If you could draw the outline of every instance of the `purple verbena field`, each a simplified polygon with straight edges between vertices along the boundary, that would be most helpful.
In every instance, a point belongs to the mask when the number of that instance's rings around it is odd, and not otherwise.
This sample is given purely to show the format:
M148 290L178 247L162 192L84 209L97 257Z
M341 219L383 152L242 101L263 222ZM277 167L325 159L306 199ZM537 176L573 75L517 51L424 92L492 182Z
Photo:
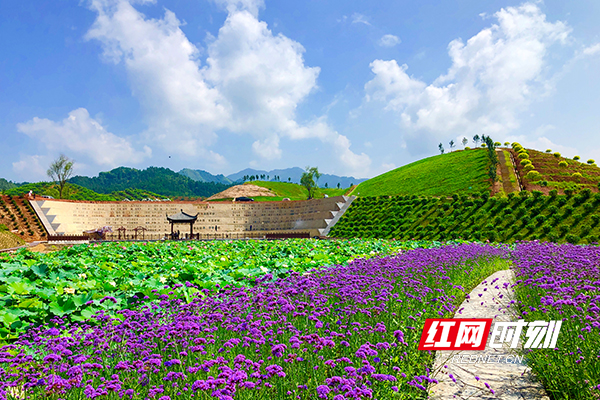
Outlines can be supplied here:
M513 267L515 271L517 280L513 286L516 293L516 301L521 317L529 321L540 320L563 320L556 350L540 349L526 351L528 364L543 383L549 393L556 399L600 399L600 248L596 246L578 246L569 244L559 245L551 243L530 242L518 244L512 254Z
M100 312L87 321L68 323L59 318L30 330L13 343L0 349L0 399L153 399L164 400L187 399L404 399L425 398L434 353L416 351L425 318L452 316L469 291L493 272L509 267L507 249L478 244L461 244L428 249L417 249L393 256L355 260L347 265L329 267L274 280L268 275L257 279L257 284L250 287L219 286L201 289L189 303L177 295L177 284L155 302L142 298L129 309L121 310L116 318ZM110 296L101 301L115 301Z

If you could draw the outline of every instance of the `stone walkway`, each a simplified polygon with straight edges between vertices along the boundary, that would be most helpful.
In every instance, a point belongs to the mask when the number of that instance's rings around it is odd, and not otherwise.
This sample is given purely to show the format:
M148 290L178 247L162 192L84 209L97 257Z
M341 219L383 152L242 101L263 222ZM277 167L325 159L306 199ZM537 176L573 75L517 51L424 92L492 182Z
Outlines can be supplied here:
M516 357L515 349L506 348L496 349L487 347L482 351L437 351L433 377L440 382L431 386L429 392L429 398L437 400L454 399L466 399L549 400L541 384L536 381L529 368ZM517 320L510 315L505 306L513 297L513 291L508 289L510 283L514 281L514 274L511 270L497 271L485 280L469 294L470 299L464 301L456 314L456 318L494 318L493 322L512 321ZM485 363L469 363L469 356L473 356L473 360L483 357L490 362ZM462 359L461 363L455 362Z

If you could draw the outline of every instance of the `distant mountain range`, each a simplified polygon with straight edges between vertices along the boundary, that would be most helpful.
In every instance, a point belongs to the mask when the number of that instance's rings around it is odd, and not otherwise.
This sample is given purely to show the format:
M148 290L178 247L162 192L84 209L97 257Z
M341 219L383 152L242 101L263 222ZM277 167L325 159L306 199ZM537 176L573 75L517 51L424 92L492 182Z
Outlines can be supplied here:
M268 171L248 168L238 172L225 176L221 174L217 175L213 175L206 171L199 170L184 169L178 172L196 181L205 182L211 182L227 184L236 184L243 183L245 177L250 181L253 176L255 180L278 181L299 183L303 172L306 172L302 168L296 167L284 169L276 169ZM327 184L328 187L337 187L338 183L342 187L346 187L366 181L366 179L359 179L352 177L340 176L329 174L322 174L318 181L319 186L323 187Z

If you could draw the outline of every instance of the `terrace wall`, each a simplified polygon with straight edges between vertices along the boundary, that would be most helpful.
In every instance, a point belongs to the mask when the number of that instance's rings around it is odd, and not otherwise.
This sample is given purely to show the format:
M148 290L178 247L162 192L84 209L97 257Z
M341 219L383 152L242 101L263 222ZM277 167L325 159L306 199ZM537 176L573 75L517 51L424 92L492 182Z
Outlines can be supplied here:
M88 202L61 200L42 200L32 201L33 207L51 235L58 234L72 235L104 226L111 226L115 230L123 225L129 233L139 226L146 228L149 234L162 234L170 232L170 225L165 217L181 211L194 215L198 213L198 219L194 226L194 233L213 233L255 231L292 231L297 230L308 231L313 235L321 235L335 217L350 199L344 196L328 198L299 201L262 202L119 202ZM189 225L176 225L175 229L185 233L189 232Z

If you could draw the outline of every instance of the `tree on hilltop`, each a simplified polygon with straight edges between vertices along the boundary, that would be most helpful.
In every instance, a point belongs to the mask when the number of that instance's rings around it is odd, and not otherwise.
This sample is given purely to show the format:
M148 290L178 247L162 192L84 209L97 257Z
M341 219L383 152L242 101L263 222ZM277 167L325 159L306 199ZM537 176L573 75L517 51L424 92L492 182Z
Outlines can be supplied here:
M63 154L61 154L58 159L51 163L49 169L47 170L47 174L59 187L59 198L63 199L62 198L63 191L67 180L72 176L73 172L73 167L74 161L70 159Z
M316 183L322 174L318 172L318 167L312 167L306 166L306 172L303 172L301 177L300 184L306 188L308 193L308 199L312 199L314 195L316 190L318 187Z
M467 143L468 143L468 139L465 137L463 137L462 141L463 147L466 147Z
M444 154L444 149L442 143L439 143L438 148L441 154Z
M481 140L481 139L477 133L473 138L473 142L474 142L476 147L477 147L479 143Z
M455 144L454 140L452 140L449 142L450 150L452 153L452 148L453 148Z

